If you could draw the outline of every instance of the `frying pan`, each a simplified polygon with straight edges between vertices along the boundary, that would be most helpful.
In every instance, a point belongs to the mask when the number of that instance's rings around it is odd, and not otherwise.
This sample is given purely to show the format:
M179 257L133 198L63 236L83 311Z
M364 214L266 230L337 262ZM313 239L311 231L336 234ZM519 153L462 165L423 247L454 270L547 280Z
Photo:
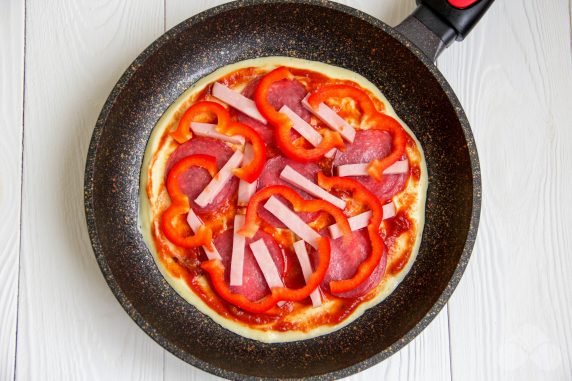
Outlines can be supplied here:
M480 211L481 187L477 152L467 119L452 90L433 63L440 52L453 41L466 35L491 4L492 0L424 0L414 13L395 29L372 17L346 6L325 1L246 0L225 4L194 16L167 32L143 52L126 71L112 91L97 121L88 154L85 177L85 203L87 222L94 251L105 278L118 300L137 324L159 344L185 361L208 372L231 379L308 377L318 379L338 378L358 372L383 360L400 349L426 327L446 303L467 265L476 235ZM144 243L138 227L139 176L146 143L152 129L165 110L186 89L202 77L225 65L251 58L276 55L289 56L325 62L352 70L369 79L386 95L400 117L411 127L424 148L429 174L425 227L419 254L410 272L396 290L383 302L346 327L331 334L309 340L279 344L266 344L244 338L222 328L182 299L165 281Z

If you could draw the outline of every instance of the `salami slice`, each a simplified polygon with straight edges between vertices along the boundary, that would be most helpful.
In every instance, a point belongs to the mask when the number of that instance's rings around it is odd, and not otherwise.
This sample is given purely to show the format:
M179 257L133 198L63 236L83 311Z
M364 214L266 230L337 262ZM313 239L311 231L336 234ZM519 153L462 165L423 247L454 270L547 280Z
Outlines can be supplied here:
M308 92L301 83L295 80L289 80L285 79L275 82L270 88L268 94L268 100L272 106L278 110L282 108L285 104L287 106L307 122L310 122L311 115L309 111L302 105L302 101Z
M347 144L344 151L337 151L333 161L334 166L349 164L368 163L375 159L380 159L386 157L391 151L391 137L388 133L378 130L358 130L353 144ZM404 189L407 178L407 174L401 174L397 175L384 175L381 181L378 181L369 176L363 176L351 177L361 183L384 202L389 200L395 195Z
M370 254L371 249L366 229L353 232L350 245L344 246L342 237L331 241L331 251L330 264L321 286L324 289L329 291L329 282L336 280L341 280L351 278L356 272L358 267ZM385 271L387 257L385 254L379 264L369 278L360 285L354 289L346 292L334 295L345 298L354 298L364 295L375 287L380 281ZM312 258L314 262L314 267L317 266L315 252L312 252Z
M272 106L278 110L285 105L309 123L311 115L303 106L301 102L307 92L302 84L295 80L282 80L275 83L269 88L268 99ZM272 127L264 124L242 113L238 112L237 119L240 122L250 126L257 132L268 146L273 146L274 144ZM259 80L253 80L245 87L242 93L245 96L252 99L255 91L258 84ZM301 136L294 131L291 138L295 139Z
M182 159L189 156L197 154L209 155L215 157L217 161L217 165L220 169L233 154L233 150L224 143L219 140L205 137L200 137L196 136L179 146L169 157L166 168L166 174L168 174L173 165Z
M237 178L233 178L221 192L217 196L214 201L203 208L195 204L194 200L211 180L210 174L204 169L197 167L192 167L180 178L180 185L182 190L189 198L193 210L199 214L212 212L229 199L238 189L238 182ZM180 146L171 154L168 160L166 168L167 175L170 170L177 162L186 157L197 154L209 155L215 157L217 161L217 165L220 169L233 154L232 149L222 142L214 139L202 137L194 137Z
M236 120L239 122L249 126L255 130L259 135L266 145L268 147L274 147L275 145L273 137L273 130L271 126L262 123L238 111L235 112L237 113Z
M271 292L263 275L249 246L250 243L258 240L263 239L268 249L281 277L284 278L285 261L284 256L278 245L269 234L259 230L252 239L246 239L243 269L243 282L242 286L231 286L232 291L243 295L252 301L259 300ZM214 243L222 258L225 269L225 280L230 284L230 267L232 251L233 237L233 230L231 229L224 232L215 238Z
M290 166L305 177L312 181L316 181L316 176L320 169L316 164L312 163L302 164L280 156L277 156L267 161L265 166L258 180L258 184L257 189L259 190L272 185L284 185L297 191L304 199L312 199L313 197L307 193L299 189L294 187L280 178L280 174L286 165ZM285 225L269 212L261 205L258 211L259 216L268 223L276 227L285 228ZM319 213L304 213L299 213L299 215L306 223L316 219ZM280 196L276 197L289 206L289 202Z

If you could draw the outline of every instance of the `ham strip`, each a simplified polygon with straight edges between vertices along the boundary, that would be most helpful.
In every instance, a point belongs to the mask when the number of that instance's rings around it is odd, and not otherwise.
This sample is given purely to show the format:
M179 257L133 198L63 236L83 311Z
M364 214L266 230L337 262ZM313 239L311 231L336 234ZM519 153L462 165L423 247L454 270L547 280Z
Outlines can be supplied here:
M318 242L321 236L301 219L299 216L274 196L271 196L263 207L270 212L288 228L298 236L316 249L318 248Z
M220 140L226 142L243 145L245 142L245 138L240 135L228 136L220 133L216 131L216 125L208 123L192 122L190 125L192 131L195 135L203 137L207 137Z
M331 150L327 152L324 156L325 157L329 159L333 158L335 155L337 151L337 149L336 148L332 148Z
M345 201L337 197L326 191L313 182L308 179L288 165L287 164L280 174L280 178L297 187L316 197L320 198L326 201L331 203L337 207L343 210L346 205Z
M369 221L372 215L371 211L367 211L347 219L349 223L351 231L356 231L365 228L369 223ZM383 220L389 219L394 217L396 213L395 204L393 202L383 205ZM333 224L328 227L332 239L336 239L342 237L342 233L337 224Z
M233 177L233 170L237 168L241 165L243 158L243 153L238 149L230 158L220 170L212 179L198 196L195 200L196 204L202 207L204 207L212 202L225 186Z
M323 102L319 104L317 109L313 109L308 102L308 98L310 94L307 94L305 98L302 101L302 105L309 111L323 122L330 128L340 133L341 136L350 143L354 141L356 132L354 128L350 125L332 109Z
M198 217L192 209L190 209L187 216L187 222L191 228L192 231L196 234L200 227L204 224L202 220ZM205 246L202 247L209 260L216 259L223 260L217 249L213 244L213 249L211 250Z
M257 179L253 183L249 183L241 179L239 183L238 194L238 206L244 206L248 205L249 200L256 191L257 185Z
M259 239L249 245L256 260L258 264L269 287L269 288L284 287L284 285L280 277L278 270L266 245L263 239Z
M217 98L250 117L264 124L268 123L266 120L259 112L254 101L246 97L240 93L233 90L224 85L217 82L212 86L212 95Z
M230 286L243 286L243 268L244 264L245 242L245 237L236 233L243 227L245 218L243 215L236 215L234 219L234 224L232 248L231 260L230 275Z
M386 220L395 217L396 213L396 208L394 203L392 202L391 202L384 205L383 206L383 220Z
M307 252L305 242L301 240L294 243L293 247L301 267L304 278L307 283L313 271L310 263L309 256ZM313 307L318 307L322 305L321 294L319 288L316 288L310 295Z
M230 286L232 292L244 295L251 301L255 301L259 300L270 293L269 287L249 245L251 243L263 239L277 268L279 274L284 274L285 268L285 257L276 241L268 234L261 230L259 230L252 239L246 238L244 253L242 280L242 286ZM234 230L232 225L230 228L219 234L214 238L214 244L218 250L223 259L225 281L230 285L231 268Z
M342 177L357 176L369 176L368 169L369 163L361 163L357 164L351 164L341 165L336 167L338 176ZM407 159L405 159L394 163L390 166L384 170L383 175L389 175L406 174L409 170L409 164Z
M367 226L372 215L372 211L367 211L347 219L352 231L356 231L366 227ZM337 224L333 224L328 227L330 232L331 238L336 239L342 237L342 233Z
M292 124L293 129L297 131L303 137L315 147L319 145L322 140L322 136L309 124L297 114L293 111L286 105L285 105L278 111L284 114L289 118Z
M386 168L383 172L384 175L388 175L407 174L409 171L409 163L407 159L404 160L398 161L397 161L390 166Z
M369 165L368 163L360 163L358 164L349 164L343 165L336 167L337 175L341 177L358 176L370 176L367 169Z
M246 182L248 181L240 180L238 190L238 198L237 202L238 206L246 206L252 196L256 191L258 179L250 183ZM249 163L254 157L254 152L250 144L246 144L245 147L243 161Z
M285 105L278 111L283 113L291 120L292 124L292 128L298 132L298 133L315 147L317 147L322 141L322 136L308 123L286 105ZM327 158L332 158L335 154L335 149L332 149L324 155Z

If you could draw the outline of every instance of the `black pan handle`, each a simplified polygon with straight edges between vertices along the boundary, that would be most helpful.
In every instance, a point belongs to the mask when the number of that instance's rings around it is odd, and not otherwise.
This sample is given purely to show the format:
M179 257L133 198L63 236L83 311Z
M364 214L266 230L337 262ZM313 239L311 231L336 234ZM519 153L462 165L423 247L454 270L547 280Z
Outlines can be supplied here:
M470 32L495 0L417 0L418 7L411 15L395 28L423 51L434 62L443 50L455 41L462 41Z

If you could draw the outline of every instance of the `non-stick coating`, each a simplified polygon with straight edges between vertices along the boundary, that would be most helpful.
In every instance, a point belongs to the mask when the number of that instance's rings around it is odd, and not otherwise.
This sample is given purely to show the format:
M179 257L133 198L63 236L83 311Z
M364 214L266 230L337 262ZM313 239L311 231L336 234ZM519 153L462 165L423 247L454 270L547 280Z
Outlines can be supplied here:
M450 88L431 63L402 37L378 20L345 6L322 2L243 1L215 8L185 21L155 42L129 68L111 93L98 121L90 146L85 179L87 220L96 256L108 283L130 316L160 344L184 360L209 372L233 379L251 376L283 378L309 376L329 378L346 376L371 366L397 351L423 329L444 305L457 283L468 260L475 236L480 204L480 181L477 156L466 118ZM243 338L222 328L178 296L162 277L142 239L137 223L140 166L150 132L164 111L186 89L203 76L222 66L246 59L273 55L291 56L320 61L347 68L361 74L377 85L420 140L425 151L430 176L424 234L420 253L409 275L389 298L349 326L329 335L305 341L282 344L265 344Z

